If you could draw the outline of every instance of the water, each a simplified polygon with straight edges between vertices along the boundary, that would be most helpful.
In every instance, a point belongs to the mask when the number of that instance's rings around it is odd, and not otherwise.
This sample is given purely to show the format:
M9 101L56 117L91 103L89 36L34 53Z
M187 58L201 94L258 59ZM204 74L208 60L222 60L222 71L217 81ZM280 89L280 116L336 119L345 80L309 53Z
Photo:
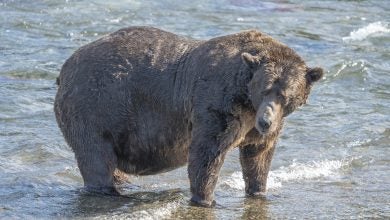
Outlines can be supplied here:
M197 218L210 219L253 219L270 218L275 219L390 218L390 154L388 150L390 143L390 13L388 1L271 1L265 2L253 0L183 1L137 1L133 0L105 1L101 0L87 1L44 0L38 1L12 1L2 0L0 7L0 218L63 218L122 219L126 218L157 219ZM216 191L217 206L212 209L189 207L189 184L185 168L154 176L133 178L133 184L120 188L129 198L102 197L85 193L82 189L82 181L72 152L66 144L56 124L52 108L56 88L55 80L64 61L79 47L117 29L132 25L151 25L186 36L204 39L248 29L257 29L269 34L293 48L312 66L318 65L326 69L326 78L316 85L307 106L289 116L279 141L270 172L267 196L262 199L245 199L237 151L232 151L225 162Z

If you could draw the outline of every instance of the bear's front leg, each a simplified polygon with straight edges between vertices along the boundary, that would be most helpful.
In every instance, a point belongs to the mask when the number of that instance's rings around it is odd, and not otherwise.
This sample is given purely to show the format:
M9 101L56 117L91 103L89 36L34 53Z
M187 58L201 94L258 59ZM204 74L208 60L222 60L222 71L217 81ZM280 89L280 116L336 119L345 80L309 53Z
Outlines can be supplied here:
M218 144L215 140L207 139L205 141L204 137L203 140L194 141L190 146L189 158L188 171L190 182L191 191L192 195L191 202L196 205L208 207L213 206L215 202L214 199L214 191L218 178L219 172L223 163L226 153L227 149L223 149L219 148Z
M259 196L264 195L266 189L267 179L274 150L274 143L272 140L272 143L268 143L255 145L247 145L240 148L240 160L242 168L244 181L245 181L245 191L248 196Z
M203 123L207 126L194 126L192 134L192 141L189 150L189 158L188 171L192 196L191 200L192 204L202 206L209 207L215 205L214 196L214 190L218 179L219 173L227 152L231 148L239 129L237 123L233 120L226 119L223 121L214 120L216 121L211 120L207 123ZM220 118L225 118L221 116Z

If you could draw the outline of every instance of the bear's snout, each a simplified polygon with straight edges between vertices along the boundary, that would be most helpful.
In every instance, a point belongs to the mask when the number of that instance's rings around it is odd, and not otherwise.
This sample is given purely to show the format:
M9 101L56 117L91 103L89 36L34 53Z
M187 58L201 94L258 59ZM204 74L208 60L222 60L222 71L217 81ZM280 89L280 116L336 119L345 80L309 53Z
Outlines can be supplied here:
M272 101L273 102L264 103L260 106L259 110L258 110L255 122L255 126L259 133L263 135L274 132L277 126L274 126L275 123L278 124L277 122L279 115L278 113L279 107L276 103Z
M257 123L258 123L260 129L261 127L263 131L267 131L271 126L272 122L266 117L263 117L259 119Z

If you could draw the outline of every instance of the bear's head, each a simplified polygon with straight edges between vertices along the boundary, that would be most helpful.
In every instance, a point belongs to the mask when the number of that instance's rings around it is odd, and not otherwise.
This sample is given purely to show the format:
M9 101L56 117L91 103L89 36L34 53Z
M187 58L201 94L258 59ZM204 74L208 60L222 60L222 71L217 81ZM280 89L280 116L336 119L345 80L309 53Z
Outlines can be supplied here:
M323 74L323 70L318 67L312 68L308 68L300 57L292 50L288 48L281 49L261 54L252 55L249 53L242 53L241 57L251 74L251 79L248 85L249 98L253 106L256 110L256 115L255 126L261 135L267 135L279 130L285 117L304 104L305 104L313 84L315 82L322 78Z

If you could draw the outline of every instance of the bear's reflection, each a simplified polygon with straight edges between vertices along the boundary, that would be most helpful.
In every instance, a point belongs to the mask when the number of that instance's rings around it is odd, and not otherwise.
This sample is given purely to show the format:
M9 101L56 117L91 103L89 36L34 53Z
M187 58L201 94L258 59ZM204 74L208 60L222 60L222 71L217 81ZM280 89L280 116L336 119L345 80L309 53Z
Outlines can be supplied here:
M89 193L84 191L77 191L73 200L67 201L71 204L65 206L70 208L61 213L58 213L57 217L60 216L70 218L133 218L137 219L150 218L158 218L185 219L205 219L209 220L218 219L221 213L224 217L223 213L225 208L217 206L213 208L206 208L190 206L188 202L189 192L178 189L172 189L174 190L154 191L150 192L142 191L127 193L122 196L107 196ZM245 198L242 203L243 211L240 219L265 219L269 218L268 208L270 203L269 199L265 198Z
M269 219L268 207L270 202L267 198L246 198L244 201L244 211L242 215L241 219Z

